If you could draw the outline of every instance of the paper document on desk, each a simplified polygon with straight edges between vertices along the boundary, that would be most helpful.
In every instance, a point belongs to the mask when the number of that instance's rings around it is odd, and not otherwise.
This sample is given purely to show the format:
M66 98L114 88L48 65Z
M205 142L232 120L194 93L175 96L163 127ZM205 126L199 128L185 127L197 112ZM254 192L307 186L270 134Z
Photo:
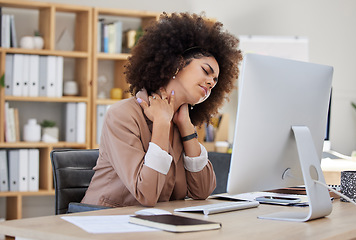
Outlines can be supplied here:
M241 200L256 201L256 197L257 198L264 196L269 196L280 197L278 196L287 197L295 197L300 198L300 201L296 203L275 202L269 202L267 203L269 204L281 205L288 206L308 206L308 199L307 195L297 195L285 194L269 192L252 192L248 193L245 193L233 195L226 194L222 194L214 195L214 198L220 198L234 200ZM268 202L261 202L259 203L266 203Z
M141 226L134 224L129 223L129 215L110 215L106 216L64 216L60 218L67 221L77 226L90 233L114 233L135 232L158 231L157 229Z

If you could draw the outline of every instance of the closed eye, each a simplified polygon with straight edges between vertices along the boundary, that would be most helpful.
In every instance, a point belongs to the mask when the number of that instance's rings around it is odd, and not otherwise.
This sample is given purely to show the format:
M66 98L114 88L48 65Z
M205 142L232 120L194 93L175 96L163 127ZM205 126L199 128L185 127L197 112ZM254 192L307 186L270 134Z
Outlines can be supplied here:
M203 67L201 67L204 72L208 75L209 75L208 71Z

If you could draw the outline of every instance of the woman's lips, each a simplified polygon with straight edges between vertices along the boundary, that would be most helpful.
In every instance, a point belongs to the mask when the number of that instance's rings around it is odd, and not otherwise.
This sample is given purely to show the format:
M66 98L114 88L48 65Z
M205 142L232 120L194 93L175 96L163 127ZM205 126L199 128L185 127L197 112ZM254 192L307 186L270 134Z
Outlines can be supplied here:
M200 86L203 90L205 95L205 97L208 93L208 89L206 87L202 86Z

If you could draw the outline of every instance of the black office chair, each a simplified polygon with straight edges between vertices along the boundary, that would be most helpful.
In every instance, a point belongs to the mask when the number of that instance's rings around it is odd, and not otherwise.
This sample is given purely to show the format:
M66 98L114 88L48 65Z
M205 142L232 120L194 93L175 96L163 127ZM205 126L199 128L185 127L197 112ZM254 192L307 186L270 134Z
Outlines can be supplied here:
M53 170L55 193L55 214L61 214L97 210L107 208L107 207L80 203L85 194L94 173L93 167L95 166L99 155L99 149L67 149L65 150L53 150L50 154Z
M227 185L228 175L230 167L231 155L230 153L209 152L208 153L208 157L211 162L213 166L216 177L216 187L212 194L215 194L226 193L227 189Z

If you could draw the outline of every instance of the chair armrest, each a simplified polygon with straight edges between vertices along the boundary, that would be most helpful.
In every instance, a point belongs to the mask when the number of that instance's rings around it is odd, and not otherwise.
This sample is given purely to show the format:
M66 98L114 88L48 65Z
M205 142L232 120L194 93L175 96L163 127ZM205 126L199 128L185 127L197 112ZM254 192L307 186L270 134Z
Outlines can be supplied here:
M67 213L73 213L80 212L93 211L98 210L111 208L109 207L98 205L86 204L82 203L72 202L68 204L68 209Z

